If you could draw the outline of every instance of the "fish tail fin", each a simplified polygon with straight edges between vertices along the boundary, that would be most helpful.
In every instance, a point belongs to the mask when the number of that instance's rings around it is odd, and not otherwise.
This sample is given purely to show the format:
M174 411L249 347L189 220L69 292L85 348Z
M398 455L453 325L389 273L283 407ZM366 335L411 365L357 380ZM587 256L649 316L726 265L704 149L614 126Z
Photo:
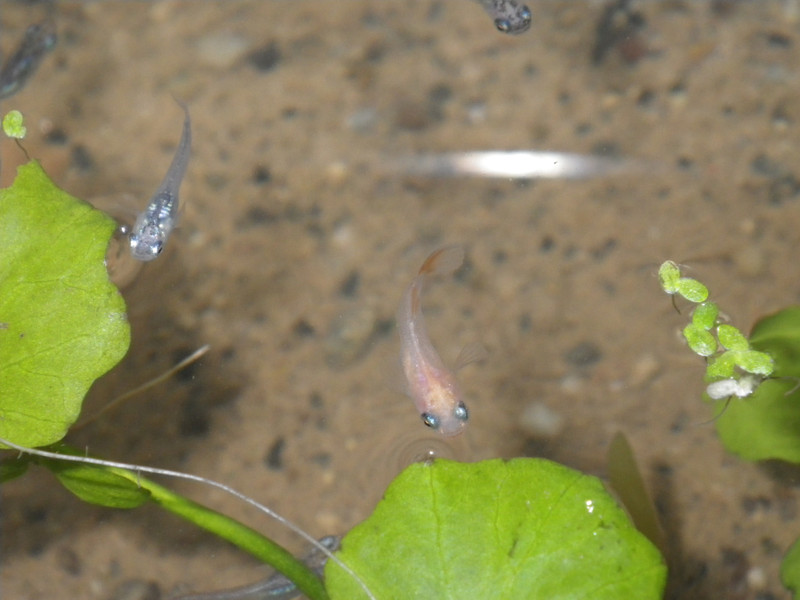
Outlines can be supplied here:
M454 245L441 248L430 254L421 267L419 271L419 275L432 276L449 274L455 271L462 265L465 256L464 247L460 245Z

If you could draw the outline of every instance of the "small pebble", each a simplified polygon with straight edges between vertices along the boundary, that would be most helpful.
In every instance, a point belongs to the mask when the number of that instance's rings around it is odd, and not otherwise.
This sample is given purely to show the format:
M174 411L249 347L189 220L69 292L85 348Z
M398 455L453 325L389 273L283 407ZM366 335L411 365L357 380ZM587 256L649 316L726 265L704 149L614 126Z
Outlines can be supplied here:
M477 101L472 101L466 107L466 111L467 121L471 124L480 124L485 122L488 117L488 110L485 102Z
M343 367L348 366L360 359L368 350L376 331L377 316L372 309L365 307L359 307L345 312L337 316L329 327L329 333L326 339L326 357L328 364L332 367Z
M564 430L564 417L541 402L531 402L523 410L519 423L523 430L529 434L538 437L546 437L553 438L558 436Z
M332 512L319 512L316 516L316 521L319 526L319 530L324 531L342 531L344 528L341 518L336 514Z
M747 581L749 589L758 590L763 590L766 586L766 576L763 568L759 567L751 567L747 573Z
M410 100L402 100L395 106L395 125L400 129L410 131L419 131L427 128L433 123L433 116L427 104Z
M366 132L372 129L378 121L378 114L375 108L371 107L365 107L357 110L348 116L346 120L347 127L358 132Z
M560 382L561 390L572 395L577 395L583 392L584 385L582 377L575 373L571 373L563 377Z
M661 363L651 354L647 353L639 357L631 369L629 375L627 383L629 387L637 388L650 382L661 370Z
M740 276L749 277L755 277L764 273L766 266L766 259L762 250L755 245L747 244L736 251L733 257L737 272Z
M284 465L283 462L283 454L286 444L286 440L281 436L279 436L272 445L265 456L264 461L265 465L271 470L277 471L282 469Z
M229 32L217 32L202 37L197 44L197 57L209 66L221 69L227 69L233 67L248 52L249 42L241 35Z
M324 469L326 469L330 466L331 462L331 454L324 452L323 452L312 455L311 460L316 464Z

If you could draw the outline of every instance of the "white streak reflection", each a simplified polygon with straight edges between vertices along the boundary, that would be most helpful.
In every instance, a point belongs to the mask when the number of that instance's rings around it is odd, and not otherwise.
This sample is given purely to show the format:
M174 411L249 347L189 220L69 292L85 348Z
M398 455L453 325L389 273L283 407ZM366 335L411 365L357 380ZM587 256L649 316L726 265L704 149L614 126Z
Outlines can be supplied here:
M544 178L563 179L581 179L616 174L632 170L635 163L629 160L584 154L543 151L475 151L435 154L422 154L400 159L395 163L405 174L438 177L476 176L491 178L530 179Z

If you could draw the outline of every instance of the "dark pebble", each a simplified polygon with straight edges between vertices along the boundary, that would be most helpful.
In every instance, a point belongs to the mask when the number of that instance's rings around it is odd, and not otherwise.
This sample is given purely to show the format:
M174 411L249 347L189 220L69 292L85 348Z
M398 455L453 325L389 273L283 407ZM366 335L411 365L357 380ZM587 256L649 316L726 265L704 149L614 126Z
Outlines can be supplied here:
M306 320L302 318L295 322L292 328L292 332L296 337L301 338L306 338L314 336L316 332L313 326L306 321Z
M605 242L591 250L591 253L594 259L601 261L605 259L617 246L617 241L613 238L608 238Z
M274 69L279 63L281 59L281 53L276 43L272 42L251 52L247 57L248 63L261 72L267 72Z
M244 218L244 223L259 225L264 225L273 223L279 220L279 216L273 212L264 208L257 206L251 206L246 212Z
M273 443L264 457L264 464L271 470L280 471L283 467L283 454L286 444L285 438L280 435Z
M68 141L68 137L67 133L63 130L58 128L53 128L45 137L45 142L51 145L60 146L66 145Z
M58 550L57 557L57 561L64 571L73 576L79 576L82 572L82 562L79 555L71 548L63 547Z
M741 499L741 504L743 509L748 515L752 515L759 510L768 511L771 509L771 500L763 496L759 496L755 497L751 496L746 496Z
M87 148L82 145L76 145L72 148L71 157L71 165L76 169L80 171L88 171L92 169L94 165L94 161Z
M210 419L206 407L192 398L188 398L182 407L181 416L179 423L179 431L182 436L187 437L203 437L207 435L210 429Z
M312 408L318 410L324 407L324 401L322 395L318 392L315 391L310 394L309 399L309 403Z
M262 185L267 183L271 181L272 177L271 173L268 167L261 165L257 165L253 172L252 179L253 183L258 185Z
M773 32L768 34L766 38L769 45L774 48L778 48L783 49L792 47L792 39L785 34L778 32Z
M549 236L545 236L541 241L539 247L539 251L544 254L548 253L555 248L555 240Z
M591 342L582 342L575 346L565 354L565 359L568 364L577 367L582 368L591 366L601 360L602 356L602 351L597 345Z
M360 285L360 275L358 271L352 271L339 286L339 292L343 297L352 298L357 295Z

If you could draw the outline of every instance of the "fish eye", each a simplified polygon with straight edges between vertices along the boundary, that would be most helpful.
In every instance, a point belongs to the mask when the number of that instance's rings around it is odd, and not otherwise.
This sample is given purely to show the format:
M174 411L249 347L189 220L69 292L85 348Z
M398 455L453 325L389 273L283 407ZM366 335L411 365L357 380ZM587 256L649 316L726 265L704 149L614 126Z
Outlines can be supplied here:
M440 421L438 417L430 413L425 412L420 415L425 425L433 429L438 429L440 425Z
M464 402L459 402L454 410L454 416L459 420L464 422L468 421L469 415L468 410Z
M511 22L507 19L499 18L495 20L495 25L497 29L501 32L505 33L509 32L511 28Z
M532 19L532 15L530 10L526 7L523 7L523 8L520 13L520 15L521 19L527 23L528 22Z

